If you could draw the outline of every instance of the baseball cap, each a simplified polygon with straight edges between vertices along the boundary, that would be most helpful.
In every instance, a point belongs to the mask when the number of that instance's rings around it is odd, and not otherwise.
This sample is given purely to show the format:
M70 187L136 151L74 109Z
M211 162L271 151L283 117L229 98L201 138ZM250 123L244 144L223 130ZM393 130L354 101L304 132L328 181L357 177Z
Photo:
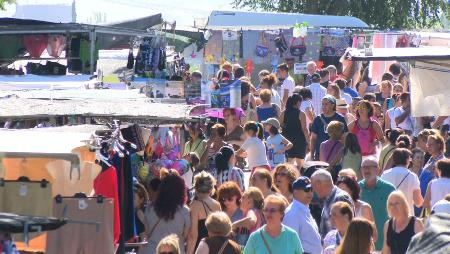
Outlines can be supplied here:
M269 124L273 126L278 129L280 128L280 124L278 120L274 118L270 118L265 121L262 121L262 124Z
M317 73L312 74L311 78L314 79L321 79L320 74L316 72Z
M292 187L295 190L308 190L312 188L311 182L309 178L305 176L302 176L293 182Z
M328 94L324 96L323 99L325 99L329 101L331 103L335 105L336 105L336 100L334 96Z

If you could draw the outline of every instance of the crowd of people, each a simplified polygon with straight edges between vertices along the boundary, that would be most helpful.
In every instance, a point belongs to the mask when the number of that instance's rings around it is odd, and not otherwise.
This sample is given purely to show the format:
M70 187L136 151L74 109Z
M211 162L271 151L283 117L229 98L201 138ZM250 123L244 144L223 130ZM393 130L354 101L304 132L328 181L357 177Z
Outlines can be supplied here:
M381 78L382 82L376 85L368 75L368 67L363 68L359 82L348 81L342 70L332 65L320 70L313 61L307 64L308 74L301 76L292 74L293 63L289 62L278 66L276 74L265 70L260 71L258 85L254 86L249 78L242 74L242 67L228 63L223 64L215 79L241 79L242 109L223 109L223 119L217 119L206 127L198 124L189 126L189 141L185 144L183 155L192 167L194 179L185 179L174 170L164 169L158 178L144 184L149 194L139 217L143 225L142 238L149 243L140 249L138 253L151 254L208 254L274 254L278 253L313 254L367 254L372 253L393 254L416 253L424 243L418 239L426 236L421 232L433 226L431 214L450 213L450 159L446 158L449 120L446 116L426 117L413 117L411 113L408 74L398 63L393 63ZM427 248L437 245L430 241ZM447 243L438 248L449 248Z

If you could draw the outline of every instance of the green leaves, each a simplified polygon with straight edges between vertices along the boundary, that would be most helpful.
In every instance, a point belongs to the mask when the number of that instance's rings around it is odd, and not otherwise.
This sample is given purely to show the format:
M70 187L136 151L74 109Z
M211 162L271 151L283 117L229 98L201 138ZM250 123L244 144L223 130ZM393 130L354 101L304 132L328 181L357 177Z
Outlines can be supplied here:
M5 10L5 5L8 4L12 4L16 2L16 0L0 0L0 10Z
M338 15L342 16L349 15L359 18L375 28L380 29L394 29L435 28L442 26L443 17L450 17L450 5L448 0L233 0L234 7L262 11L285 12L296 13L330 15Z

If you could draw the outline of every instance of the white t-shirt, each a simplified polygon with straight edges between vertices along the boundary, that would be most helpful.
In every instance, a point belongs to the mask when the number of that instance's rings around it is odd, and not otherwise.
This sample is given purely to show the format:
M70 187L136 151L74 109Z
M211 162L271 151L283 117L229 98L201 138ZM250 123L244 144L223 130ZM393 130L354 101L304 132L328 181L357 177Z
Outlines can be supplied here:
M444 199L444 197L448 194L450 194L450 178L437 178L439 179L435 179L430 182L431 194L431 206L434 206L439 200Z
M258 166L269 165L266 155L266 148L264 144L259 138L255 137L250 137L252 138L247 138L241 147L241 148L247 152L247 156L248 164L250 170Z
M402 191L404 195L405 195L410 207L411 214L414 214L414 208L413 193L416 189L420 191L420 183L418 178L416 174L407 169L403 167L394 167L394 168L387 170L381 175L381 179L382 179L392 184L398 190Z
M395 111L396 108L392 108L388 110L387 109L387 113L391 121L390 122L390 128L393 129L397 127L395 120L395 119L394 115Z
M281 109L281 98L277 90L273 89L271 89L272 93L271 103L272 101L272 103L278 105Z
M295 87L295 83L294 79L290 76L288 76L283 82L281 86L282 92L282 96L284 99L284 91L287 89L289 93L288 92L288 96L292 96Z
M404 130L414 131L413 130L413 120L410 114L408 117L406 117L404 121L397 125L396 125L395 118L399 117L400 116L405 112L402 106L397 108L396 107L393 113L393 118L390 120L394 122L394 126L395 125ZM392 126L392 123L391 124Z
M312 104L310 100L303 100L301 103L300 110L304 112L306 111L304 110L311 109L313 112L314 114L314 109ZM306 125L309 126L312 121L313 120L310 120L307 116L306 119Z
M326 95L327 91L323 86L318 83L312 83L311 85L307 87L312 93L312 100L311 100L314 110L315 116L320 115L322 107L322 100L325 95Z

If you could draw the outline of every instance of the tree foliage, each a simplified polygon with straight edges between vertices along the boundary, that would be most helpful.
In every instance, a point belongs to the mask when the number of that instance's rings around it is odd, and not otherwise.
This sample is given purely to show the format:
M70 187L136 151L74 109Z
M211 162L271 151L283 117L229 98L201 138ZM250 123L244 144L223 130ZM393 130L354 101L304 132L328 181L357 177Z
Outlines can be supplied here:
M16 2L16 0L0 0L0 10L5 10L5 5L7 4L11 4Z
M375 28L382 29L402 29L425 28L440 26L442 21L441 16L443 15L450 16L450 2L447 0L234 0L233 5L238 8L249 8L253 10L281 12L345 16L347 15L359 18Z

